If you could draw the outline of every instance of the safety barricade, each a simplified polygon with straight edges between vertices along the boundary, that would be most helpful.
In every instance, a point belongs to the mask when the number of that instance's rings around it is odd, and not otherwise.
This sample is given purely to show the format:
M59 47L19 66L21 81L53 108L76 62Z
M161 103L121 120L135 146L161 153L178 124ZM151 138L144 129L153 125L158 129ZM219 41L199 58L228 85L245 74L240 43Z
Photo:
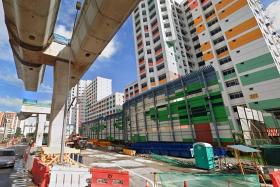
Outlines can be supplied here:
M111 169L95 168L91 168L90 173L91 171L92 176L91 187L129 187L129 173L126 171L117 170Z
M269 173L269 174L272 181L273 187L280 187L280 171L276 171Z
M80 168L72 167L60 166L56 165L52 167L50 180L49 187L83 187L88 186L88 182L87 182L91 177L91 175L88 168Z
M32 169L35 156L33 155L29 155L28 153L27 159L25 163L25 169L30 172L31 172Z
M50 179L49 172L49 168L48 166L43 164L38 158L34 158L33 166L31 172L33 176L33 179L34 183L40 187L47 187Z

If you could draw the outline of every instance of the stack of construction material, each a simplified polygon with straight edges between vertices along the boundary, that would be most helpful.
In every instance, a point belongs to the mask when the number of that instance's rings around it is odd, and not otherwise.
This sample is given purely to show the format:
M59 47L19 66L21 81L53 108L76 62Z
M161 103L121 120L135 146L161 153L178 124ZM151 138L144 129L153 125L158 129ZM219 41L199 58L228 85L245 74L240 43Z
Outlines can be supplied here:
M94 139L90 139L88 142L88 143L101 147L107 147L112 145L113 144L109 141L103 140Z
M51 167L56 164L59 163L60 159L60 149L58 148L42 147L42 148L38 153L38 157L41 162L46 164L47 166ZM80 150L75 149L67 147L65 147L64 156L64 163L66 163L72 165L77 165L78 163L73 160L70 155L73 154L80 154Z

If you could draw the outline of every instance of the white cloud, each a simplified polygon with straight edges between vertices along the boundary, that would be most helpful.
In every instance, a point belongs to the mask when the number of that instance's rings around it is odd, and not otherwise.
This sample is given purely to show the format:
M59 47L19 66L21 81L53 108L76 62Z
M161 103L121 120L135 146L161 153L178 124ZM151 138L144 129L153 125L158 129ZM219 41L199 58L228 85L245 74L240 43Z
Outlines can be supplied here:
M105 48L102 52L99 57L102 60L109 59L117 52L119 45L116 39L114 37Z
M57 25L55 29L55 33L63 36L68 39L70 39L72 35L72 31L67 30L66 27L67 26L61 25Z
M0 106L3 107L3 106L6 107L20 107L22 104L22 99L9 97L10 96L5 96L7 97L1 97L0 100Z
M43 83L44 84L41 84L38 92L45 93L52 93L53 92L53 88L50 86Z
M0 1L0 26L1 30L0 35L0 59L3 60L12 60L12 53L8 40L8 35L4 18L4 13L2 1Z
M280 0L276 0L274 1L268 5L267 9L266 7L266 12L267 14L270 18L276 30L280 31Z
M0 80L1 80L8 84L15 86L21 87L22 85L22 81L19 79L18 79L17 75L10 72L5 71L1 71L0 74Z

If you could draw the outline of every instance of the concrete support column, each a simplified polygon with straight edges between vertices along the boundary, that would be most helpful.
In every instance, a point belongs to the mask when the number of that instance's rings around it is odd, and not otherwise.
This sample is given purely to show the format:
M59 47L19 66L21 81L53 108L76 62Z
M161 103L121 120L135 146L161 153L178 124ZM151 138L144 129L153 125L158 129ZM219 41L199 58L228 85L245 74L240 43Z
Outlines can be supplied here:
M61 147L62 131L63 127L64 113L64 107L66 106L63 106L56 116L52 119L50 128L49 129L49 141L48 145L49 147L53 147L60 148Z
M62 135L63 133L63 128L65 108L66 99L68 94L68 81L69 67L68 63L60 61L55 62L54 71L54 84L52 102L49 131L49 142L48 146L51 147L61 148L61 141L63 137Z
M42 146L43 136L44 132L44 128L46 121L46 114L38 114L38 116L37 121L38 119L37 126L36 135L35 146Z

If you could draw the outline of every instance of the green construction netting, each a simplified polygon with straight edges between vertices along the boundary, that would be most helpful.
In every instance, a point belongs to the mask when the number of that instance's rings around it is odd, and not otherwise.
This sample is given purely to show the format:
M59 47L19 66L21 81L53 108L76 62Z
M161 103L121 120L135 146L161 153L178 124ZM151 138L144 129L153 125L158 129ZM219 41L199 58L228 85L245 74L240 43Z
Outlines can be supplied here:
M175 166L182 167L195 167L195 164L192 162L185 162L175 159L172 158L167 156L154 154L152 152L151 157L152 159L168 163Z
M158 173L159 178L161 182L161 186L164 187L183 187L184 185L184 181L186 181L188 187L242 187L260 187L259 179L257 175L247 174L243 176L244 175L238 174L190 174L170 172L166 172L164 173Z

